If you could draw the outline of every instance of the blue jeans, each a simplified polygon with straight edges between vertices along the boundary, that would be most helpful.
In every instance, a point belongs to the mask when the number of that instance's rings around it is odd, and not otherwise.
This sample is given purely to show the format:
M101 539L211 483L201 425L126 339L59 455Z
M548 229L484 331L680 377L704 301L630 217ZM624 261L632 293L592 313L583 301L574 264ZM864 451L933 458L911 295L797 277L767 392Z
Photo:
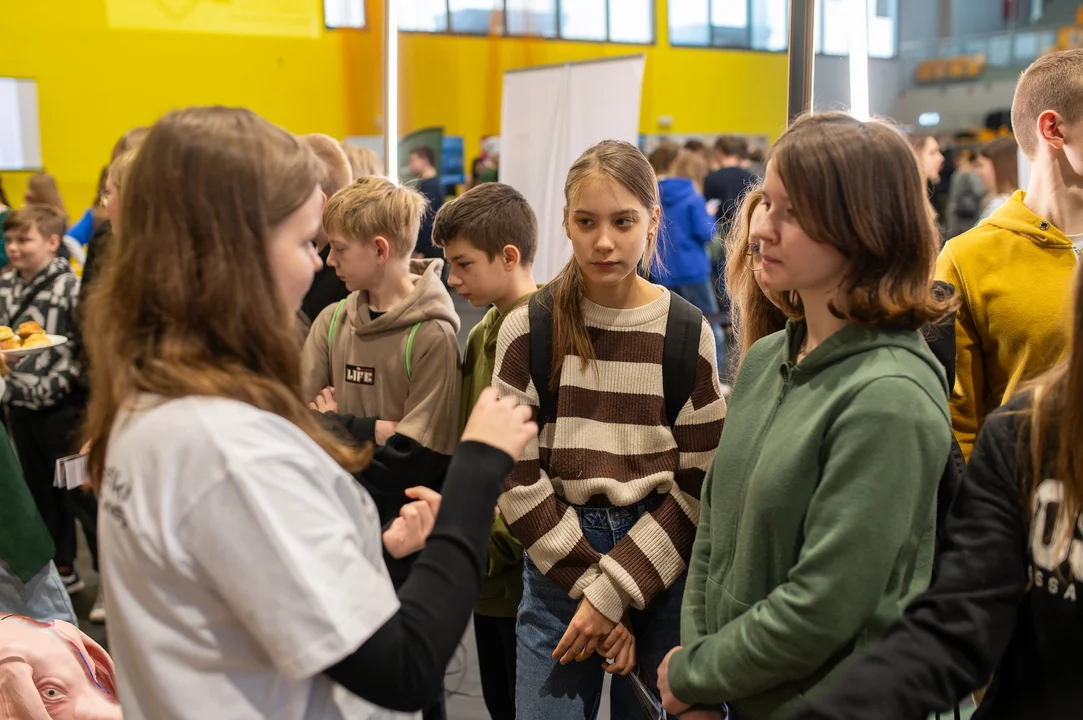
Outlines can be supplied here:
M562 666L551 656L565 632L580 602L569 597L566 591L542 575L529 557L524 557L524 594L518 610L517 623L516 720L590 720L597 716L605 673L601 656L596 654L584 661ZM656 670L667 652L680 644L680 614L685 578L683 574L672 587L655 597L644 611L629 610L629 618L635 638L640 677L652 688L656 687ZM601 509L577 508L581 527L588 542L602 554L608 553L649 508L644 504L623 508ZM644 716L628 678L614 676L611 697L613 718L636 720Z
M0 613L12 613L29 617L40 622L48 622L54 620L63 620L78 627L78 622L69 597L54 563L50 561L34 576L25 585L17 578L4 561L0 560Z
M706 315L717 314L720 310L717 296L710 280L706 280L701 283L669 287L671 291L680 296L699 309ZM720 326L716 324L711 325L715 337L717 366L717 370L720 377L726 377L727 369L725 365L726 357L726 343L725 336Z

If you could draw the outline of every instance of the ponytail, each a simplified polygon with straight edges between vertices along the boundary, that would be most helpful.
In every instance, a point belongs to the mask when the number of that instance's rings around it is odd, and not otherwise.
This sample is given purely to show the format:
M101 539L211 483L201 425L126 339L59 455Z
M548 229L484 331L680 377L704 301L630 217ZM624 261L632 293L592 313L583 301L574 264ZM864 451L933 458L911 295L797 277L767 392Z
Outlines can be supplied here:
M576 355L580 359L581 367L585 368L597 358L582 312L582 302L584 295L584 285L582 271L574 255L547 288L541 302L553 304L550 308L553 320L553 353L548 387L554 392L558 389L564 360L568 355Z

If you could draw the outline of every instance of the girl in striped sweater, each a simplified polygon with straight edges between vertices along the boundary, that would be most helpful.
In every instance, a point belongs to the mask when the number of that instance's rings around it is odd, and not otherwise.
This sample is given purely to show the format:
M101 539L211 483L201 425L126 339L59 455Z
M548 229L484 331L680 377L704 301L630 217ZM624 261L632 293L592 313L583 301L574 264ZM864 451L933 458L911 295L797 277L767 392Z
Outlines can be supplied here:
M662 357L672 294L640 277L636 268L650 268L657 248L660 213L658 182L647 159L628 142L604 141L585 152L570 169L565 188L564 226L573 246L573 258L539 298L552 313L551 391L557 395L555 421L547 422L506 481L499 505L511 528L526 549L524 596L518 612L516 716L519 720L593 717L599 705L604 672L626 676L638 663L650 684L662 655L677 642L684 577L699 515L699 489L720 435L726 408L718 386L714 335L704 319L700 324L693 391L671 427L666 417ZM494 383L500 393L539 408L539 392L531 378L530 312L526 306L509 314L499 335ZM613 687L613 717L634 717L638 711L631 681L617 677Z

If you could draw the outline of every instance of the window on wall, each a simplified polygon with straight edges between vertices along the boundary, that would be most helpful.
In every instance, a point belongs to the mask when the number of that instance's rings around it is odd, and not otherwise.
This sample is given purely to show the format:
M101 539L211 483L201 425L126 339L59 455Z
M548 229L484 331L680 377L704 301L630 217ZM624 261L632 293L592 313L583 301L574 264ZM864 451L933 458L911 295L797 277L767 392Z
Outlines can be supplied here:
M758 0L752 3L750 23L751 47L756 50L777 51L784 51L788 48L789 10L789 0Z
M789 0L668 0L670 43L677 46L732 48L768 51L784 51L788 48ZM818 0L815 5L814 47L817 53L832 55L848 55L852 0ZM875 58L890 58L897 54L898 0L866 0L867 6L869 55Z
M670 40L671 45L694 46L711 46L711 5L710 0L669 0L668 8Z
M449 25L452 33L487 34L492 30L502 33L503 27L499 16L494 16L494 12L502 10L503 0L448 0Z
M827 55L848 55L851 16L851 0L821 0L816 3L815 13L814 46L816 52ZM867 0L868 52L871 58L891 58L897 54L897 32L898 0Z
M609 0L609 41L618 43L649 44L653 42L654 35L653 8L654 0ZM620 12L615 12L619 4Z
M399 30L427 32L446 32L448 28L448 11L447 0L399 0Z
M505 0L505 13L506 31L509 35L532 36L539 36L549 38L557 38L557 13L556 0Z
M324 0L324 22L326 27L331 29L344 28L365 28L365 0Z
M601 41L606 39L608 31L608 13L607 0L576 0L572 2L561 2L560 36L567 39Z
M619 43L650 44L654 42L654 0L399 0L401 4L399 28L406 31L444 33L496 34Z

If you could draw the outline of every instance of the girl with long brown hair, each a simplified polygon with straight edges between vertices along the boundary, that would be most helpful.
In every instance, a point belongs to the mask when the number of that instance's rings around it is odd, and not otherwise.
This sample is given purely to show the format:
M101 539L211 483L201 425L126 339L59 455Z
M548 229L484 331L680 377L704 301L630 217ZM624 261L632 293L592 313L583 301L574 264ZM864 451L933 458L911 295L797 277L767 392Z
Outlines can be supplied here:
M937 489L951 443L947 382L943 368L928 348L918 328L947 314L952 306L932 291L932 275L939 244L913 154L899 130L879 122L862 122L844 113L822 113L798 119L773 147L763 187L764 218L755 227L760 249L760 281L790 318L785 332L768 335L751 347L736 379L726 427L703 489L703 509L689 571L682 617L682 647L668 654L658 673L665 709L679 714L692 706L729 707L732 719L749 720L789 717L804 706L804 697L827 686L847 658L874 645L905 602L928 585L932 567Z
M317 158L296 137L243 109L195 108L168 114L152 128L128 170L120 211L122 232L90 297L86 323L93 397L87 426L92 484L100 492L102 571L120 696L126 718L388 718L385 710L417 711L439 694L445 668L468 622L487 550L488 530L500 482L535 429L528 410L486 393L467 426L447 478L443 508L432 526L439 496L422 488L407 492L414 499L382 535L372 502L349 473L365 466L370 450L341 444L322 429L300 396L299 363L291 322L319 264L312 241L321 229L322 205ZM381 552L400 557L423 546L429 530L428 545L396 598ZM334 693L336 681L354 695Z
M734 222L726 241L726 287L730 297L732 326L739 350L738 357L734 365L735 375L744 358L755 343L765 337L785 328L787 319L779 305L761 283L762 260L759 237L754 234L754 228L765 219L764 192L759 188L754 188L747 193L734 218Z
M632 144L607 140L587 150L571 167L565 185L564 227L572 244L572 258L553 282L507 316L498 338L494 387L538 409L544 427L506 481L499 508L526 551L523 596L517 619L516 717L520 720L580 720L596 716L605 671L621 676L640 664L649 683L660 658L679 637L679 614L685 573L699 511L699 487L721 430L725 409L718 385L714 339L710 326L687 301L640 276L654 261L660 217L659 185L648 161ZM687 338L683 360L692 362L684 399L667 390L667 336ZM630 680L616 676L613 685L613 717L630 718L641 712ZM550 349L540 340L551 332Z

